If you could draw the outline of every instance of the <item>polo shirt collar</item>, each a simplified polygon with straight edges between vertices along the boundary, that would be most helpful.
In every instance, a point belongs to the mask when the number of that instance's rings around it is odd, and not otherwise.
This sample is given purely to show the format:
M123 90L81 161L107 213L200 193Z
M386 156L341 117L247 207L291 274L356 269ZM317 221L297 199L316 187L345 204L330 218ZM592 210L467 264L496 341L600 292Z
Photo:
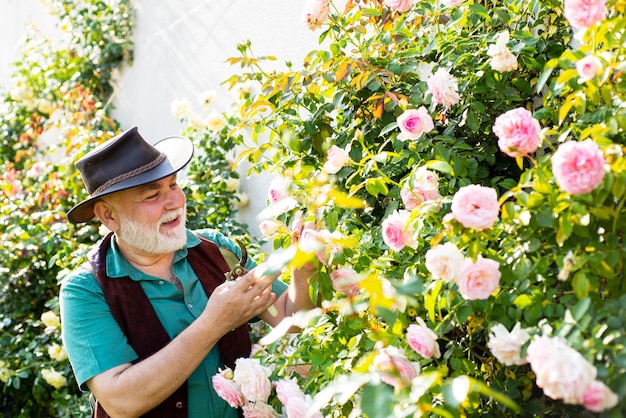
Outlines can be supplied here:
M110 247L107 253L106 262L106 267L107 275L112 278L117 278L129 276L133 280L138 280L145 279L146 275L129 263L123 256L116 241L116 236L113 234ZM176 251L173 262L176 263L187 257L188 249L199 245L201 241L194 233L187 229L186 231L187 241L184 247Z

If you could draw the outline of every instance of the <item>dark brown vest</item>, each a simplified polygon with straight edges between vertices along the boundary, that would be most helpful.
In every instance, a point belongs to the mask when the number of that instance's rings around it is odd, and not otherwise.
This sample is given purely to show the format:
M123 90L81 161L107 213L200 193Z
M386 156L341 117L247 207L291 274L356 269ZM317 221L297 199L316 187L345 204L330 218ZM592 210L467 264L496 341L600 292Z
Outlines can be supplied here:
M133 280L129 277L110 279L106 273L106 255L109 248L112 234L108 234L88 255L87 258L100 285L114 317L139 357L137 362L143 360L159 350L169 343L170 339L139 282ZM200 245L188 249L187 259L198 277L206 293L209 298L214 289L226 280L223 274L231 270L216 244L202 237ZM218 342L221 361L227 366L233 368L236 359L240 357L249 357L251 349L251 344L248 327L244 324L235 330L223 336ZM186 418L188 402L187 393L187 384L185 383L160 405L142 416L153 418ZM95 418L107 418L109 414L96 402Z

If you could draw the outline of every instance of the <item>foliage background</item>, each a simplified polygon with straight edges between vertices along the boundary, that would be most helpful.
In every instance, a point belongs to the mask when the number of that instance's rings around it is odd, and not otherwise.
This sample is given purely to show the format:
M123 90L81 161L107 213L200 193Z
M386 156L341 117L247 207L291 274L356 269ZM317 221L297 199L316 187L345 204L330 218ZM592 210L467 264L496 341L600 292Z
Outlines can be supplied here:
M576 40L560 1L469 1L447 7L433 2L416 2L406 14L393 11L395 2L348 1L344 6L330 1L330 12L318 29L320 48L309 53L302 67L282 72L263 71L264 58L255 56L251 44L240 45L241 56L230 60L245 71L230 82L257 81L259 93L241 111L241 125L249 128L257 144L240 154L258 169L279 173L290 181L290 196L299 203L295 209L279 214L274 220L289 226L296 218L314 221L320 230L339 232L343 238L331 244L342 249L326 253L313 288L323 295L321 314L302 320L307 325L291 358L267 356L279 365L279 375L294 375L310 394L323 393L324 416L466 416L525 414L536 416L582 416L591 412L544 396L529 366L505 367L494 358L486 347L490 327L501 322L509 331L517 322L534 333L561 336L597 368L598 375L622 400L607 416L622 416L625 410L626 366L623 217L624 75L623 3L608 1L609 16ZM499 290L486 300L463 300L456 287L433 279L424 266L424 253L437 244L448 241L454 243L470 258L480 255L498 261L502 275ZM560 190L551 171L550 157L561 142L589 139L599 144L610 167L602 185L589 194L573 196ZM410 212L417 246L393 252L383 243L382 221L403 206L399 191L420 166L439 173L440 205L423 206ZM530 110L544 129L542 148L528 158L513 159L500 151L492 127L497 116L519 106ZM445 218L455 191L467 184L480 184L496 189L501 205L499 221L489 230L475 231ZM407 360L417 362L422 373L406 387L393 389L380 379L388 371L377 370L374 359L383 347L397 349ZM426 79L420 73L420 63L446 69L456 78L461 101L446 111L427 95ZM423 359L407 346L406 327L421 318L437 334L442 354L441 359ZM409 108L426 107L435 121L435 129L414 141L399 141L396 118ZM509 49L517 57L518 69L503 73L492 70L487 51L502 31L510 32ZM346 265L360 273L360 295L345 298L331 289L330 272ZM603 72L589 82L579 83L575 63L591 52L602 58ZM351 162L330 176L322 168L333 144L349 152ZM292 236L281 232L273 240L276 248L289 246ZM565 282L556 278L572 254L574 264ZM288 367L309 364L309 374L302 379ZM454 394L460 382L469 382L466 393ZM292 264L303 263L307 257L301 253Z
M218 224L236 236L245 229L233 219L236 206L225 180L237 177L229 161L233 145L247 147L240 157L251 162L255 168L289 177L297 208L276 218L288 226L298 217L315 220L320 228L342 233L341 251L321 263L313 289L323 295L321 313L304 318L306 327L287 356L282 341L265 347L264 361L276 365L275 376L294 376L308 394L324 393L318 400L326 416L409 416L416 414L451 416L511 415L519 404L530 415L580 416L585 410L545 398L528 366L504 367L486 349L489 327L500 321L510 329L515 322L562 336L598 368L598 376L620 396L620 405L606 415L618 417L625 413L626 379L623 221L624 159L623 3L609 2L610 18L591 29L578 48L572 48L572 31L562 14L560 1L467 2L456 9L419 1L408 13L395 13L377 1L336 5L319 33L320 48L309 53L302 67L283 72L265 71L267 57L255 57L250 42L238 46L242 55L231 60L243 71L226 84L256 83L258 94L244 95L219 131L190 124L184 131L203 152L190 171L189 189L198 205L190 207L190 224ZM59 50L35 32L25 41L23 58L15 64L15 90L2 93L1 151L6 162L2 183L2 273L0 277L0 379L3 383L0 416L83 416L87 410L86 397L77 392L68 362L52 358L46 348L60 343L58 328L48 327L40 319L43 312L56 312L57 279L79 264L87 247L101 236L93 224L77 228L65 222L64 212L85 197L72 162L90 147L120 131L117 122L108 116L111 71L124 62L132 62L132 10L128 2L54 1L49 5L66 29L67 39ZM443 240L453 241L469 255L479 254L499 261L503 275L500 291L486 301L464 301L453 287L431 279L423 264L425 250ZM392 252L382 243L381 222L401 204L399 189L415 167L424 165L440 173L441 209L413 213L418 230L418 248ZM601 187L588 195L572 196L557 189L548 159L560 141L593 138L610 158L611 171ZM500 219L491 231L476 232L442 222L456 189L472 182L496 187L502 202ZM497 115L520 106L529 108L547 131L543 147L533 158L517 162L499 151L491 128ZM380 347L395 347L421 366L421 374L411 388L396 390L382 382L372 360ZM446 112L432 103L417 67L421 61L447 67L457 77L463 101ZM405 108L427 106L436 121L436 129L419 142L398 142L395 119ZM443 356L437 360L422 359L408 348L404 330L420 316L438 335ZM486 49L504 28L511 32L511 48L520 63L518 71L501 74L490 69ZM348 264L364 276L359 297L346 298L331 290L330 272ZM575 62L591 50L602 55L607 68L599 78L584 84L576 83ZM321 169L332 144L349 148L353 164L330 176ZM48 161L38 139L47 131L58 135L60 160ZM577 259L568 282L556 281L565 256L572 250ZM70 382L55 389L40 371L53 368ZM454 395L455 377L468 376L473 382L467 396ZM292 236L280 233L273 241L276 248L289 246ZM293 366L311 365L306 377L293 372ZM393 284L392 293L383 293L381 277ZM311 254L300 253L294 263L310 260ZM245 143L247 132L256 143Z
M90 412L87 395L79 392L66 356L55 349L61 345L58 317L58 282L66 272L82 263L85 252L101 236L97 226L91 223L75 226L66 221L65 212L86 197L79 175L72 163L94 146L120 132L119 123L110 116L113 75L118 67L133 63L132 32L135 14L128 0L110 2L53 0L46 4L64 34L53 42L32 27L21 47L20 58L14 63L10 89L0 92L0 151L4 165L0 188L3 201L0 211L0 232L3 245L0 249L0 417L56 417L87 416ZM198 155L189 171L188 190L195 203L189 206L190 225L215 225L235 237L243 234L243 226L234 219L239 203L228 188L227 179L237 177L225 160L233 141L223 138L215 143L202 131L190 127L187 134L194 139Z

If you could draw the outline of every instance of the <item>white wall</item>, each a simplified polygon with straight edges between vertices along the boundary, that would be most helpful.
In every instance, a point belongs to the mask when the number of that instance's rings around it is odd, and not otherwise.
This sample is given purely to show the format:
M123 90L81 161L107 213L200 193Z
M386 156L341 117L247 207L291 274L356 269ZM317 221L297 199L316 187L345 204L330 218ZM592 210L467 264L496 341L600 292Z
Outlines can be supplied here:
M123 69L117 84L113 104L113 117L121 123L123 128L137 126L144 137L151 141L168 135L181 133L181 124L170 114L170 102L187 97L196 106L198 95L207 90L215 90L220 94L215 104L216 110L228 110L231 101L230 94L219 84L240 70L224 62L229 57L239 56L236 45L250 39L255 55L273 55L277 57L274 67L283 68L286 61L291 61L299 69L304 55L317 46L319 31L311 32L301 20L305 0L137 0L134 38L135 56L132 66ZM54 29L54 19L47 15L47 9L37 0L0 0L0 87L5 88L7 76L11 73L10 65L15 59L15 47L24 34L24 26L29 20L47 32ZM250 225L250 232L258 235L256 216L265 206L268 177L260 176L242 182L242 188L250 196L250 206L241 212L241 219Z

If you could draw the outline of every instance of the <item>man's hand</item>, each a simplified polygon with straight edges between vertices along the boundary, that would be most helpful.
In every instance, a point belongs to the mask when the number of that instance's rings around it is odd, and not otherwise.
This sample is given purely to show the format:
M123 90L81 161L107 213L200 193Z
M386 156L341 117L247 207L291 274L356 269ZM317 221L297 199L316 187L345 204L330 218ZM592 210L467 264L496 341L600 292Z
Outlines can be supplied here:
M225 334L245 323L252 318L259 315L272 306L276 299L276 295L271 292L271 285L279 274L263 275L264 266L260 265L235 280L228 281L217 287L210 297L202 316L206 318L212 326L218 327Z

